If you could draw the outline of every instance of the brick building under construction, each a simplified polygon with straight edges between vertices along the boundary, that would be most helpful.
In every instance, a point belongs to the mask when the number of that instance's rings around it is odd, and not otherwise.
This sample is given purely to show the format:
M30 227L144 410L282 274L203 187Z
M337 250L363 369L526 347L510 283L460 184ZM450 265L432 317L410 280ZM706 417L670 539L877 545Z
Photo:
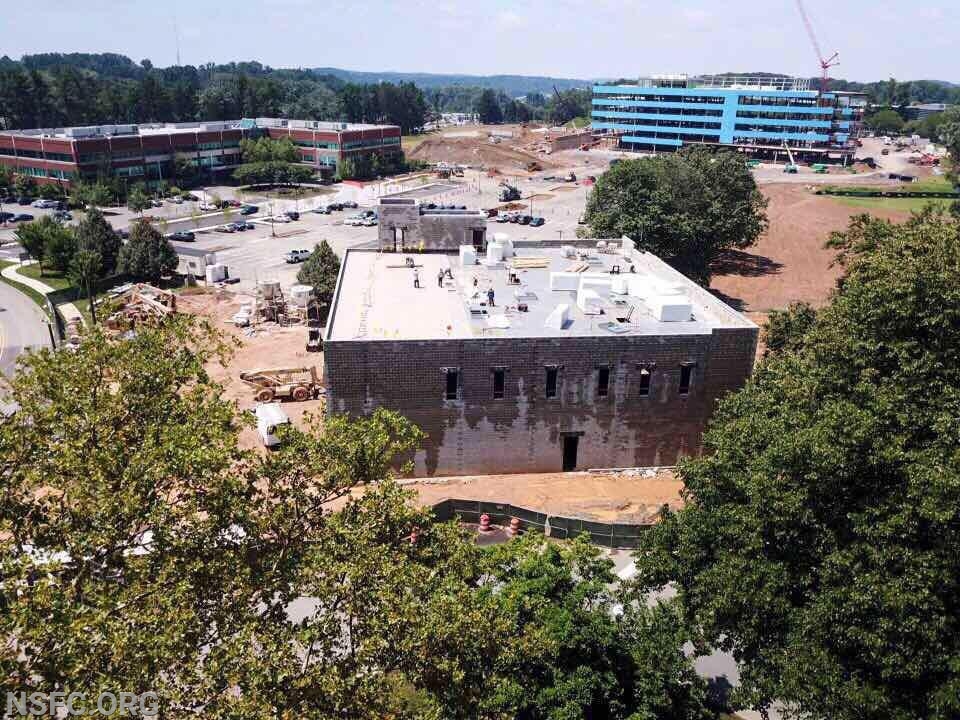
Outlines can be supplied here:
M497 234L480 254L469 241L454 251L410 254L350 249L343 261L325 338L325 376L328 412L362 415L382 406L402 413L429 435L415 459L416 476L555 471L594 468L673 465L681 456L699 453L702 431L719 397L742 386L752 369L758 336L757 326L652 255L637 251L629 238L617 244L583 240L575 244L515 243Z

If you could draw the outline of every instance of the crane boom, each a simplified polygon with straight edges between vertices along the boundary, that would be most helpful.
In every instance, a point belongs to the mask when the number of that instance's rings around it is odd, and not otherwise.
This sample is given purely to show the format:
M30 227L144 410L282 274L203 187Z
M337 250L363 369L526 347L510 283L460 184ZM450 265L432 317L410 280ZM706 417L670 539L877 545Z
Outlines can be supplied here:
M828 58L825 57L822 51L811 22L803 4L802 0L796 0L796 4L801 15L806 31L817 56L818 61L821 69L821 91L826 91L829 79L829 68L839 64L839 53L835 52Z

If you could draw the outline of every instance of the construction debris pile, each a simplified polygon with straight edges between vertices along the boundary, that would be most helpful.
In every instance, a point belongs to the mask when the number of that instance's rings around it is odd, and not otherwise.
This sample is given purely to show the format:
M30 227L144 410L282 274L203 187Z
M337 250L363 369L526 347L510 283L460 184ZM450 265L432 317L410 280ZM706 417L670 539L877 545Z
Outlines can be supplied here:
M111 292L112 297L110 301L111 314L106 318L105 324L110 330L119 331L130 330L145 322L153 323L162 320L176 311L176 296L172 292L158 288L148 284L139 283L119 287Z

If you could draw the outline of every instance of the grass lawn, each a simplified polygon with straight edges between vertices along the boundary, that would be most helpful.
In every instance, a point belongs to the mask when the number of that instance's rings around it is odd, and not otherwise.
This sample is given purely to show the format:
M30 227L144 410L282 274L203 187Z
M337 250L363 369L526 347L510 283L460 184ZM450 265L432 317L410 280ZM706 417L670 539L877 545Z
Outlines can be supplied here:
M18 274L35 279L57 290L72 288L73 284L64 274L47 269L41 277L39 264L31 264L18 268ZM82 315L86 324L91 326L92 322L88 298L84 297L73 302ZM33 291L28 291L37 295L42 306L46 307L45 300ZM17 287L27 290L27 288L18 284ZM103 296L98 294L98 298Z
M948 199L924 198L887 198L843 196L826 196L847 206L868 209L881 209L906 212L919 211L929 204L933 204L948 211L953 201ZM892 189L917 192L950 192L954 190L952 185L944 176L932 176L920 181L901 185L894 188L889 187L863 187L862 189L883 191Z
M934 204L948 211L953 201L944 199L924 198L885 198L838 196L826 196L847 206L866 209L882 209L887 210L909 212L922 210L927 204Z
M27 286L1 275L0 280L1 281L28 296L39 306L45 311L47 307L45 298L42 294ZM3 265L16 265L16 262L3 261Z

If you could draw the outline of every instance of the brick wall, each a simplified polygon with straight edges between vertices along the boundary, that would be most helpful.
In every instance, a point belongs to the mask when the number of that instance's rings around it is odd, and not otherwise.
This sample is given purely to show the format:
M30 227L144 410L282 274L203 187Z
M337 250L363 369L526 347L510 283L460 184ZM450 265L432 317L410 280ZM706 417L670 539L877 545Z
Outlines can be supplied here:
M419 209L415 204L383 203L379 206L379 247L384 250L393 251L395 243L394 236L395 229L403 229L403 246L411 250L422 248L429 251L457 251L461 245L473 244L473 230L486 232L487 222L486 216L476 212L459 214L427 213L421 215Z
M325 343L325 372L329 413L365 414L380 406L399 411L422 428L430 436L415 459L415 475L433 475L560 471L564 433L580 434L576 468L672 465L682 456L699 453L701 433L719 397L742 386L752 368L758 328L717 329L708 335L589 337L407 341L334 341ZM457 400L445 400L445 368L458 368L460 385ZM558 397L545 398L546 366L558 366ZM494 368L505 369L504 399L492 399ZM693 364L690 394L678 394L682 364ZM597 396L599 367L609 367L608 397ZM641 367L652 373L649 396L640 395Z

